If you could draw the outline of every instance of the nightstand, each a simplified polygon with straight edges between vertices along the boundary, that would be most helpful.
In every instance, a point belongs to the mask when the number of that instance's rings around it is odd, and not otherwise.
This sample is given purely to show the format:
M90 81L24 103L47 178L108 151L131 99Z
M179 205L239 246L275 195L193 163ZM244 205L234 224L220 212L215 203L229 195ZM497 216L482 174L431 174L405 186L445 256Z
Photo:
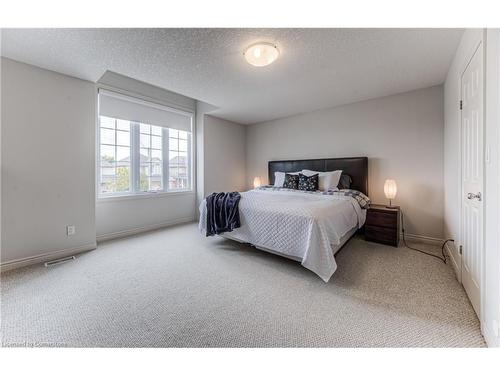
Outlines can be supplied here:
M400 209L398 205L393 208L388 208L384 205L371 204L367 211L365 226L365 240L385 244L398 247L400 234Z

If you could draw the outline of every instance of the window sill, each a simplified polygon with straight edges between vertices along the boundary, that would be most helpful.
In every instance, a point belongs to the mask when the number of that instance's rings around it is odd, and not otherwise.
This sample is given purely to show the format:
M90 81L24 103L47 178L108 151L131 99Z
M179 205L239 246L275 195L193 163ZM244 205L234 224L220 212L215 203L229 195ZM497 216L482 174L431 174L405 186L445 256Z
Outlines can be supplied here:
M184 195L193 195L196 193L192 190L180 190L178 191L173 191L153 193L144 193L130 194L118 195L102 196L98 196L96 200L97 204L111 202L121 201L126 200L130 200L158 198L163 198L171 196Z

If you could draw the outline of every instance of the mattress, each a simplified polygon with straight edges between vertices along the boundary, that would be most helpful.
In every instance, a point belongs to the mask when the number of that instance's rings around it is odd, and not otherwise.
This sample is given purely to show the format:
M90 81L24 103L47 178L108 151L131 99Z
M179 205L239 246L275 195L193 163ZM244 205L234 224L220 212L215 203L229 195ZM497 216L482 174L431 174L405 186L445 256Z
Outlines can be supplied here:
M331 244L331 249L334 255L344 246L353 235L357 232L358 228L359 227L355 226L340 239L340 243L336 245ZM285 253L263 247L249 244L260 250L284 257L295 261L302 262L303 259L300 257L289 255ZM242 243L248 243L241 240L236 237L232 236L231 233L226 233L219 235L222 237Z

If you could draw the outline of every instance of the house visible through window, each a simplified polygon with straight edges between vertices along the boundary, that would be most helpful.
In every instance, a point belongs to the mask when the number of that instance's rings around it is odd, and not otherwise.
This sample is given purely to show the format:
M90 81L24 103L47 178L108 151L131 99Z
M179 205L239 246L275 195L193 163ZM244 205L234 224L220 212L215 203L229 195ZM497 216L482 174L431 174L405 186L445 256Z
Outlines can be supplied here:
M144 192L151 191L159 191L163 190L163 166L162 143L163 134L161 127L144 124L139 124L140 134L140 191Z
M151 107L146 103L125 97L119 94L109 94L100 90L99 95L100 112L99 121L98 193L100 197L186 190L191 190L191 127L192 117L190 113L186 113L153 104Z
M102 116L100 119L100 193L130 192L130 171L131 167L130 162L130 139L131 135L129 122Z
M169 189L185 189L189 187L189 177L188 154L188 142L189 140L187 132L178 130L169 130L169 137Z

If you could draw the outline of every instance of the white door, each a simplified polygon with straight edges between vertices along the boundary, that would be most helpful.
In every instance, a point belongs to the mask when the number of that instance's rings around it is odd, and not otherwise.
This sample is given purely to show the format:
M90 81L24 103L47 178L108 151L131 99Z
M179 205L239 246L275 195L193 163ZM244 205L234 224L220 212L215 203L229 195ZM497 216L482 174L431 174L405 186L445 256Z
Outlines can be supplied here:
M462 145L461 159L462 169L462 217L461 221L462 229L462 283L478 316L480 316L481 296L481 281L483 245L483 119L483 50L481 42L462 75L461 81L462 95L462 119L461 123Z

